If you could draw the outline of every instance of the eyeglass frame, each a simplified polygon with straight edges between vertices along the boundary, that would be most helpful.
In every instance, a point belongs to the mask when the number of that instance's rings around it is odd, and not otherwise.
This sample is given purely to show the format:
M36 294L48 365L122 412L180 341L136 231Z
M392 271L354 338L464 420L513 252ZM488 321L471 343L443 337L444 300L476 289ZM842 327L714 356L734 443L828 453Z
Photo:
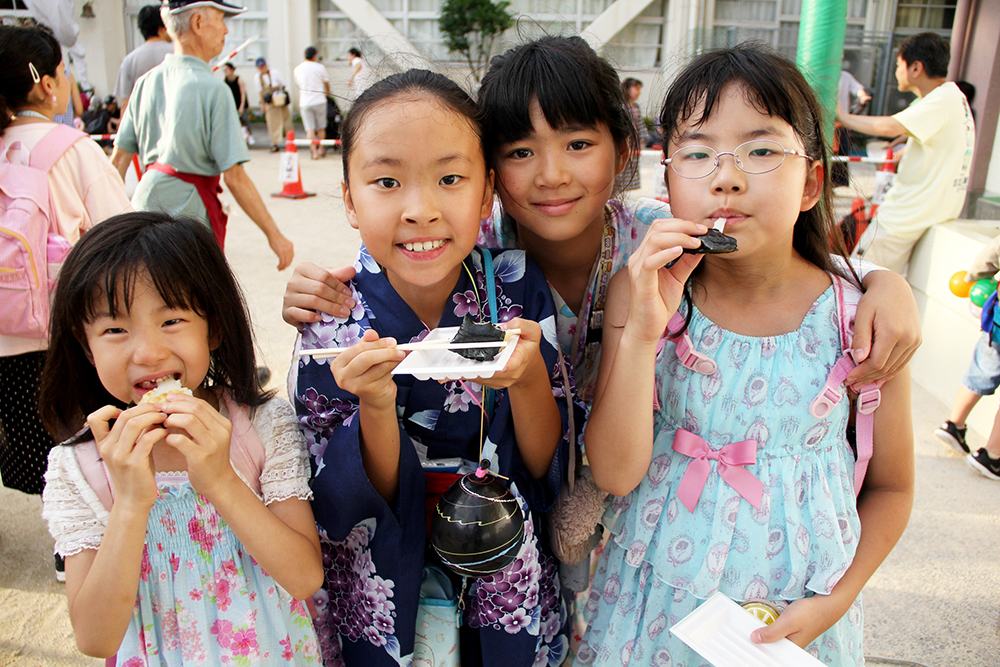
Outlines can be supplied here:
M737 146L733 151L725 152L719 152L710 146L702 145L692 145L679 148L668 158L661 158L660 162L665 168L669 166L677 176L691 180L697 180L711 176L719 169L721 157L727 155L733 156L735 166L741 171L749 175L761 175L777 170L783 163L786 155L801 157L811 160L817 159L795 149L788 149L776 141L768 139L752 139ZM782 149L782 160L772 168L762 172L752 172L745 170L735 152L744 146L756 142L765 142L773 144ZM685 176L670 165L678 152L691 148L705 148L715 153L715 162L713 168L703 176Z

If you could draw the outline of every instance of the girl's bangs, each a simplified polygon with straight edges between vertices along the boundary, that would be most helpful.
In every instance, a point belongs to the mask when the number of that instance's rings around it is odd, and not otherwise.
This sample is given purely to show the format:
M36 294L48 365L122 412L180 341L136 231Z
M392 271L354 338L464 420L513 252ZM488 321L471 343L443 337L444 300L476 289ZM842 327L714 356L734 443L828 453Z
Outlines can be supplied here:
M84 311L88 322L105 312L113 317L123 312L130 312L135 297L137 285L148 279L168 307L190 309L204 316L202 301L194 292L196 288L191 280L192 272L183 258L165 248L153 248L140 237L126 247L120 248L116 256L108 257L100 275L93 275L89 289L82 290L89 296Z
M593 127L600 124L611 126L611 111L600 103L604 98L578 66L560 67L559 63L537 59L523 61L506 71L504 76L494 81L495 92L482 102L490 132L487 138L496 145L522 140L535 132L530 116L530 105L536 100L546 121L553 129L561 130L567 127Z

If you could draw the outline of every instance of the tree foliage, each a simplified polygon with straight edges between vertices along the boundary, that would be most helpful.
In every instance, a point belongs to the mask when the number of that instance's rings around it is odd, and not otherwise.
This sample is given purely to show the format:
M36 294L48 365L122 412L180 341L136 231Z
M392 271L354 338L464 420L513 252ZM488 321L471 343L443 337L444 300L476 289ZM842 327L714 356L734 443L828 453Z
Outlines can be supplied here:
M477 83L491 54L495 39L514 24L513 16L508 10L509 0L446 0L442 7L438 25L445 38L445 43L449 51L461 54L465 59Z

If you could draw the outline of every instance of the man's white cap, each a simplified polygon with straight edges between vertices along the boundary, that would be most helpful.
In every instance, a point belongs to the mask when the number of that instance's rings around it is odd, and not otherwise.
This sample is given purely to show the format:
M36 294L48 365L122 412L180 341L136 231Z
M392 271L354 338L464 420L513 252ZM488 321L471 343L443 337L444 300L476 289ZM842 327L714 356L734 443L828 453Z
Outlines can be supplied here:
M170 13L175 14L190 9L201 7L214 7L228 14L233 15L246 11L247 7L241 7L219 0L163 0L162 5L169 7Z

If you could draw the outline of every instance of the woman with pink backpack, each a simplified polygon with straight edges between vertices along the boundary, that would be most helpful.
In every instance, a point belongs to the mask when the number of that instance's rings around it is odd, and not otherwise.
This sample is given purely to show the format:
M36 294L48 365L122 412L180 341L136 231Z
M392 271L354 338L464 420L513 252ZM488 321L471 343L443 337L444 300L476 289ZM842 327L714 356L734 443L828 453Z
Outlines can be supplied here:
M81 234L96 223L130 208L122 181L99 146L80 132L52 121L55 114L67 108L71 86L63 66L60 45L46 28L0 26L0 171L0 282L4 289L0 290L0 472L5 486L34 494L41 494L47 453L54 443L39 421L37 401L38 383L48 344L47 335L49 294L62 257Z

